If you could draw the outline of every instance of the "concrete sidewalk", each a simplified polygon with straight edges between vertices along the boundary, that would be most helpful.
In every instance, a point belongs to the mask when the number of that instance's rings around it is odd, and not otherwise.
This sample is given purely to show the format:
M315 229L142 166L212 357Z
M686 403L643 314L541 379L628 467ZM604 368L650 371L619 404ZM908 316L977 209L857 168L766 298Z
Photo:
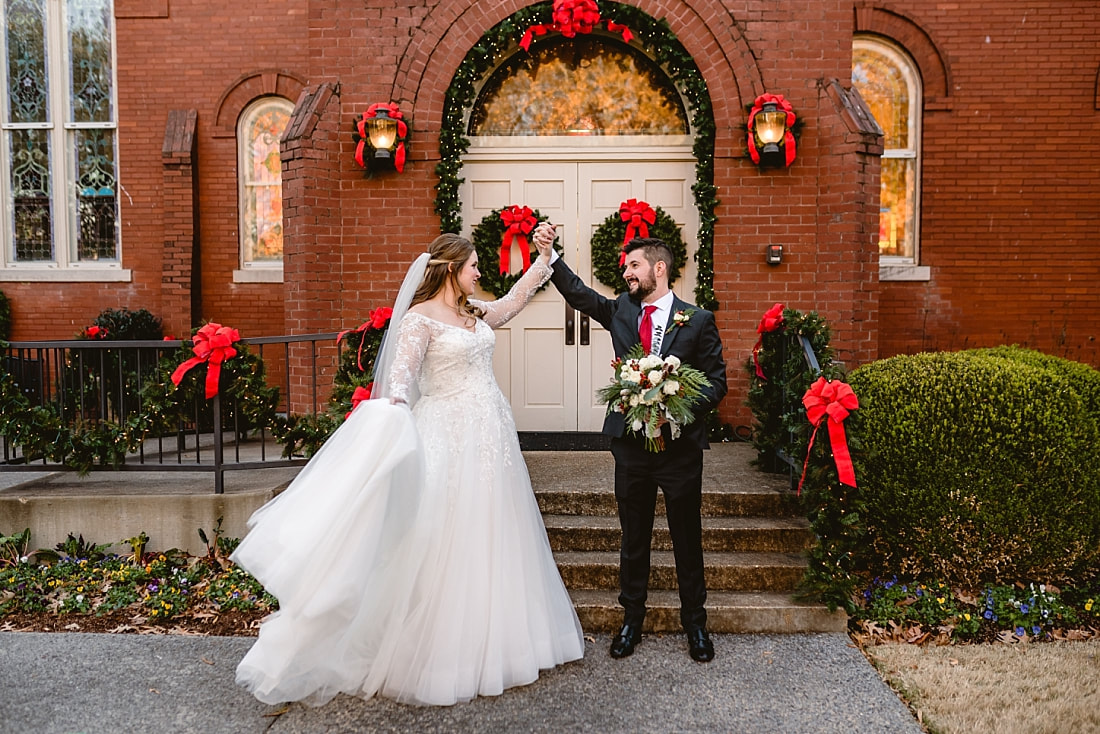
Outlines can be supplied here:
M235 667L254 639L56 633L0 633L0 731L4 734L59 734L112 732L291 733L350 732L738 732L897 732L919 734L922 728L844 634L798 635L715 635L716 661L702 666L689 660L683 635L647 636L632 657L616 661L607 656L608 636L599 634L589 641L584 659L544 673L533 685L509 690L500 696L444 708L416 708L377 698L368 701L342 696L320 708L263 705L233 683Z

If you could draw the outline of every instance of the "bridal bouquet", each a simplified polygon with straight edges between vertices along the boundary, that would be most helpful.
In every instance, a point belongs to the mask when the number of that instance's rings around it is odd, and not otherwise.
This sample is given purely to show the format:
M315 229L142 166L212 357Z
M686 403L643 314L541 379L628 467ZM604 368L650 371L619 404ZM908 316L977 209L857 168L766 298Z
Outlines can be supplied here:
M709 383L704 373L697 369L685 365L675 356L664 357L643 354L641 345L637 345L622 359L616 359L612 364L614 374L610 384L597 390L597 400L608 405L608 412L616 412L624 414L628 430L645 435L647 451L659 452L665 449L661 428L665 423L669 424L673 440L679 438L682 427L691 423L695 417L690 407Z

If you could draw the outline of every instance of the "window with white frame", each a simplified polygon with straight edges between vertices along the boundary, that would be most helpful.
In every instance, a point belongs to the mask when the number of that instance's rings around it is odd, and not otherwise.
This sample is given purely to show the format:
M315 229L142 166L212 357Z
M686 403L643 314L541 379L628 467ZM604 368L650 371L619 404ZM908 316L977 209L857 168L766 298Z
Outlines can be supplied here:
M292 102L280 97L265 97L249 105L240 116L237 129L241 268L234 275L237 282L281 280L283 247L280 139L293 111Z
M0 279L128 280L120 262L113 10L113 0L3 0L4 61L0 159L4 173L1 185L4 201Z
M881 186L879 248L882 264L914 265L919 262L920 149L921 87L918 70L908 55L899 48L877 37L859 36L854 40L852 81L884 132L884 149L881 168Z

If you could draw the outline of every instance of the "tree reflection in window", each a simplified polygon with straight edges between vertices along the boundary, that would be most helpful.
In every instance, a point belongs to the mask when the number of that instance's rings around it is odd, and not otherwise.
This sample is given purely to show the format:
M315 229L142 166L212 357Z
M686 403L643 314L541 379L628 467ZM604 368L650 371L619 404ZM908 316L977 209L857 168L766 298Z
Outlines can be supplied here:
M540 136L571 135L684 135L691 131L678 93L665 73L651 60L638 50L609 38L592 35L586 38L551 39L534 44L530 53L518 52L490 76L473 107L469 128L469 135Z
M852 81L884 132L884 150L881 169L879 250L881 255L917 260L918 184L919 157L917 129L920 104L919 77L913 64L903 52L877 39L859 36L853 46Z

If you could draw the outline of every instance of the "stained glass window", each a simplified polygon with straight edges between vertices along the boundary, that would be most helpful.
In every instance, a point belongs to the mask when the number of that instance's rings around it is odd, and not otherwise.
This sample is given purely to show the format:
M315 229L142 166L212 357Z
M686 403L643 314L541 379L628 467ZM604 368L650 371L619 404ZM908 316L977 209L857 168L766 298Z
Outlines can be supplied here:
M113 0L3 0L5 65L2 89L8 105L2 123L4 142L0 155L9 174L3 183L9 212L2 234L5 245L0 256L0 265L46 264L52 267L99 262L118 267L119 247L113 53ZM52 49L58 51L60 63L49 58Z
M530 53L519 51L491 75L481 92L471 114L469 129L470 135L542 136L565 135L683 135L689 133L688 121L678 92L659 66L638 50L606 37L589 36L584 38L544 40L532 45Z
M919 188L919 159L918 142L919 112L921 107L919 77L915 65L900 49L877 39L860 37L854 41L852 80L884 132L884 151L881 170L879 246L881 256L905 258L915 263L917 259L917 243Z
M280 138L288 123L293 107L289 101L279 97L269 97L252 104L242 115L238 129L238 142L240 154L240 180L242 259L243 265L281 265L283 250Z

